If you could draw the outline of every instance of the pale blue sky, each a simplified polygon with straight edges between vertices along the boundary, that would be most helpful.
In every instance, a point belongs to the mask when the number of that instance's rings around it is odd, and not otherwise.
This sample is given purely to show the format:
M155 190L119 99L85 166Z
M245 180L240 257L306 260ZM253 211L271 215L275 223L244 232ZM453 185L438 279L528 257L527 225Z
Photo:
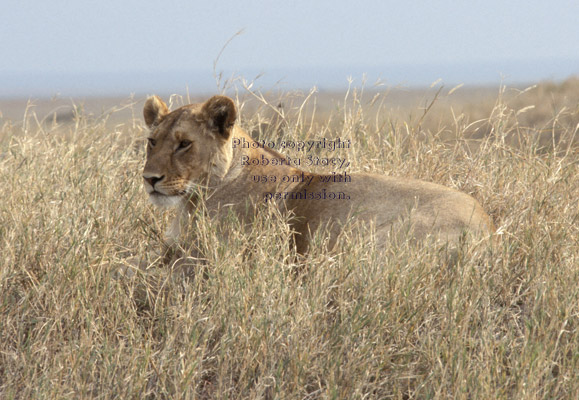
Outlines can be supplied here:
M211 75L213 62L228 39L242 29L242 34L234 38L221 56L218 69L252 78L260 72L266 74L258 81L267 86L281 80L286 87L320 85L324 87L345 84L349 75L359 79L365 71L371 79L380 78L390 84L423 84L440 78L447 82L498 83L503 79L513 82L543 79L562 79L579 71L579 2L575 0L533 1L506 0L468 1L449 0L433 1L341 1L290 0L282 1L227 1L75 0L21 0L4 3L0 17L0 32L2 55L0 62L0 96L19 94L26 96L62 91L88 94L100 86L109 86L111 91L148 92L147 88L173 90L186 87L205 90L214 84Z

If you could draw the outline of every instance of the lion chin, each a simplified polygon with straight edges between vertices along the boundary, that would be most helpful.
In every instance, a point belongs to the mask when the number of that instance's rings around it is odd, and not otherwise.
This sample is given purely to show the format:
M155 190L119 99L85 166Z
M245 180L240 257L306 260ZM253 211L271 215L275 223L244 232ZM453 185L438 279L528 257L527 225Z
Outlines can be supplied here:
M180 196L165 195L158 192L154 192L149 194L149 199L152 204L158 207L165 208L169 208L176 207L181 201L182 197Z

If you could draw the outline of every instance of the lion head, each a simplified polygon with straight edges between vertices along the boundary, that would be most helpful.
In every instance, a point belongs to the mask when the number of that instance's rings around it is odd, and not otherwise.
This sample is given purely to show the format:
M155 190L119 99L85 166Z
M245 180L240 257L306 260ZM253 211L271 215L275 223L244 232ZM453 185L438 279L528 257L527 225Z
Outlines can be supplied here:
M226 96L215 96L204 103L184 106L174 111L170 112L166 104L157 95L147 98L143 111L146 124L150 130L148 140L146 161L143 173L145 187L153 204L160 206L176 206L182 198L190 196L197 187L211 185L213 181L223 178L231 165L232 155L232 147L230 141L237 114L233 101Z

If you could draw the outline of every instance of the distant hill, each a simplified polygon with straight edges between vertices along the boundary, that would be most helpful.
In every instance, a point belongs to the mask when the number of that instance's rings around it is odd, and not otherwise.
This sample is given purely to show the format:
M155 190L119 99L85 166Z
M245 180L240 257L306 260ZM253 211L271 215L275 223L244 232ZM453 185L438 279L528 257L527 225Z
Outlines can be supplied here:
M379 81L389 86L401 86L408 87L429 85L434 82L440 80L448 85L460 84L493 85L504 83L509 85L522 84L544 80L562 80L569 76L579 74L579 60L548 59L546 60L526 60L506 62L492 62L461 64L431 65L425 64L377 66L311 67L287 67L262 70L248 68L244 69L219 71L221 86L241 85L240 76L249 82L254 82L254 87L261 87L267 90L276 87L284 90L301 89L308 89L315 86L324 90L339 90L347 88L351 76L354 86L361 86L363 80L367 88ZM156 92L171 93L189 91L193 93L215 93L218 88L213 72L209 69L191 71L183 70L148 72L75 72L71 73L43 72L0 72L0 98L15 98L66 96L127 96L131 94L141 95Z

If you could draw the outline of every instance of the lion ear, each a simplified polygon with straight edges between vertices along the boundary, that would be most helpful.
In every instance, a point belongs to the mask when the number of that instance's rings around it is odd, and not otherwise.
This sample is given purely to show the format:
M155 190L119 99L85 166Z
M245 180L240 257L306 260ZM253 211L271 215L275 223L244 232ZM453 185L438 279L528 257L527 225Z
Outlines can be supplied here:
M214 96L204 103L202 107L202 113L209 129L225 139L229 138L237 117L237 113L234 101L225 96Z
M154 95L147 99L144 106L143 113L146 125L150 128L158 124L164 116L168 114L169 110L167 106L160 97Z

